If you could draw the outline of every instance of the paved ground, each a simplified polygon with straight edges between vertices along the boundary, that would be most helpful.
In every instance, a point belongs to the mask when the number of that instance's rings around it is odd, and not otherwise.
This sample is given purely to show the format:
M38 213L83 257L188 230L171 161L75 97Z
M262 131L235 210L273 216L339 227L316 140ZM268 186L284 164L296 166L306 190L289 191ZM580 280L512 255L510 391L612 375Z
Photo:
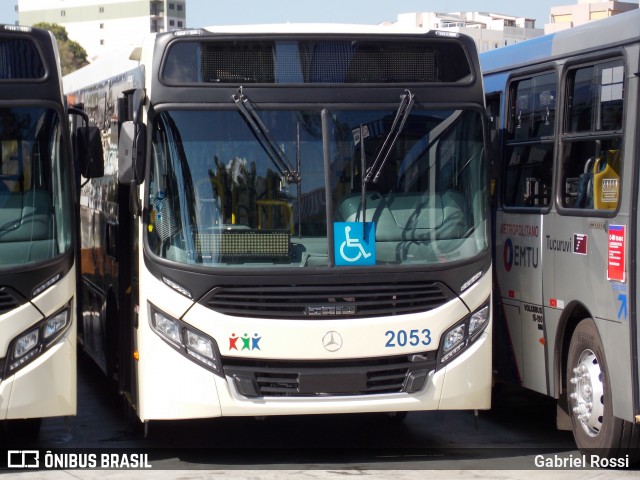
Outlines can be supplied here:
M357 471L349 470L233 470L195 471L191 470L127 472L117 471L84 471L56 471L20 473L12 473L10 478L18 480L44 479L52 480L121 480L134 478L138 480L270 480L288 479L311 480L344 480L354 476L366 480L461 480L481 479L504 480L591 480L634 479L640 478L640 472L599 470L562 471L546 470L533 471L521 470L482 470L478 471L456 470L361 470Z

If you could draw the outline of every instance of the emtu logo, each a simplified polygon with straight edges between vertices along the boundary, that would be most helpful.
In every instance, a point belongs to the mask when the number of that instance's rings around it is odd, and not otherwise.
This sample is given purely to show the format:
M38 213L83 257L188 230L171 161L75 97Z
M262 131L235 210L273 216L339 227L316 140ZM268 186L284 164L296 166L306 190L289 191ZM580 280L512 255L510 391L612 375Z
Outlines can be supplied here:
M513 244L511 239L507 238L504 245L503 254L504 267L507 272L510 272L513 265L514 254L513 249Z

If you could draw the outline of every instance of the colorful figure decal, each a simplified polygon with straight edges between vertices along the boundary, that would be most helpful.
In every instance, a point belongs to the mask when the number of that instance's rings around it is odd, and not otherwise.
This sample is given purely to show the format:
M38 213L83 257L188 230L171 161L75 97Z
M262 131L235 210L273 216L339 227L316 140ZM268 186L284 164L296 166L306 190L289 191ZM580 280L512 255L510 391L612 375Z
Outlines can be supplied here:
M261 350L260 346L260 342L262 338L258 333L255 333L253 337L250 337L246 332L242 337L238 337L235 333L232 333L231 337L229 337L229 351L233 350L240 351L248 350L250 351L257 350ZM240 346L238 343L239 339L241 342Z

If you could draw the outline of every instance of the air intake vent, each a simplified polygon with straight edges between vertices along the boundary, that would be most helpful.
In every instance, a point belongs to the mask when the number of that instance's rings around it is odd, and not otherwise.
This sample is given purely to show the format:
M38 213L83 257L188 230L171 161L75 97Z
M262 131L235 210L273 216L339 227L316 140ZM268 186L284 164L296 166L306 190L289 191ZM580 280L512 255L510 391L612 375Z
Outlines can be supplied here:
M0 287L0 315L1 315L14 309L21 305L24 302L20 300L18 296L5 287Z
M217 287L201 300L202 304L220 313L232 316L275 319L325 319L329 316L344 318L363 318L424 312L441 306L455 295L440 282L407 282L374 284L337 283L314 285L282 285L230 286Z
M270 40L240 39L232 41L210 40L179 41L170 46L161 76L167 84L178 85L198 83L217 84L387 84L468 82L471 74L468 58L462 46L455 42L446 42L423 38L408 40L395 40L388 38L382 41L332 38L296 40L289 37L282 40ZM200 66L199 71L193 67L196 63Z
M422 389L429 372L436 368L435 351L418 355L363 360L348 360L331 362L253 361L228 357L223 359L224 375L233 379L239 393L248 397L311 397L331 395L368 395L398 393L402 392L413 393Z
M23 38L0 38L0 80L15 80L38 79L44 78L46 73L43 61L36 46L31 40Z

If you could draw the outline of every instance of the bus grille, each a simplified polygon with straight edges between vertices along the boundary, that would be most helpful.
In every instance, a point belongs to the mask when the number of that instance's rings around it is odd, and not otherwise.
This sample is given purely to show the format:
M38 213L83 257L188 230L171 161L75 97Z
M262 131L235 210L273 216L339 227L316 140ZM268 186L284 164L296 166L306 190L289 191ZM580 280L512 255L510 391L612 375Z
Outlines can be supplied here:
M223 359L223 367L225 375L233 380L237 390L242 395L248 397L312 397L350 395L369 395L399 393L415 393L424 387L428 374L436 368L436 356L435 351L399 357L360 360L345 360L332 362L286 361L254 361L227 357Z
M21 303L16 296L9 291L6 287L0 287L0 315L12 310L18 307Z
M454 296L452 292L440 282L415 282L411 281L375 284L360 284L356 283L309 285L268 285L246 286L225 286L217 287L204 297L201 303L215 311L232 316L274 319L326 319L328 315L343 318L364 318L424 312L434 309L444 304Z

